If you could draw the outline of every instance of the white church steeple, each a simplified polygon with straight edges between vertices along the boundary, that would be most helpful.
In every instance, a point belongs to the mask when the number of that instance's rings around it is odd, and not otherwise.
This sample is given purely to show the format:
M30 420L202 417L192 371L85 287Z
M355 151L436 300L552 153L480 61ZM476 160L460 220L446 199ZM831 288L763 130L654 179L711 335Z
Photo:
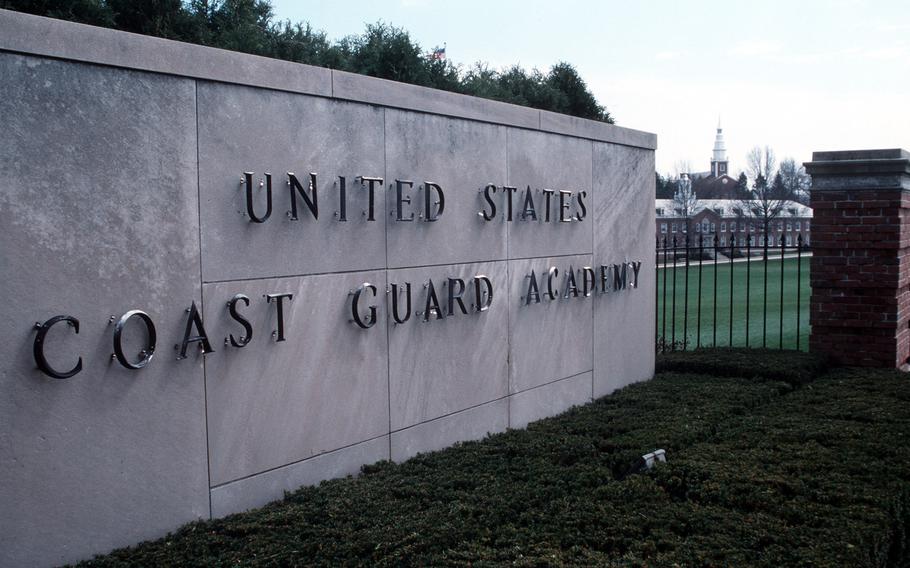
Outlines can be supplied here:
M719 177L728 174L728 162L726 152L726 148L721 123L719 117L711 164L711 174L715 177Z

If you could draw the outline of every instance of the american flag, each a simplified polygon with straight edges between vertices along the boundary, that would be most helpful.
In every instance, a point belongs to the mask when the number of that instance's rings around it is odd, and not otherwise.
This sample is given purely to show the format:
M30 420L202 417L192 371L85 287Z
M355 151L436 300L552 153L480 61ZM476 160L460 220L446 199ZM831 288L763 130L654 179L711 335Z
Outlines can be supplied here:
M429 57L432 60L437 61L435 60L444 61L446 58L446 48L445 46L441 48L436 48Z

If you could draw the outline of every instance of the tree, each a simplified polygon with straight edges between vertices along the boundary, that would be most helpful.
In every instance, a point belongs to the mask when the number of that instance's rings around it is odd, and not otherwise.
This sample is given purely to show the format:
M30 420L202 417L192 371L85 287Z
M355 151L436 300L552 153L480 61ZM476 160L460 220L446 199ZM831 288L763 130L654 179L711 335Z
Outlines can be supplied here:
M773 179L776 165L776 160L774 151L767 145L763 148L756 146L751 149L747 154L746 159L746 167L749 178L753 179L753 184L760 176L766 180Z
M738 208L741 216L749 221L752 226L757 223L762 240L755 244L767 243L766 238L770 231L772 221L779 216L786 203L786 196L783 192L782 184L776 171L776 159L773 150L767 146L763 148L756 146L747 153L746 160L746 169L753 181L751 194L749 198L739 200Z
M672 199L674 194L676 185L677 183L669 174L665 177L655 171L656 192L655 193L656 199Z
M811 176L806 172L804 167L798 165L793 158L787 158L781 161L778 174L781 178L783 188L788 198L807 205L809 201L809 191L811 187Z
M691 230L690 221L695 212L698 205L698 199L692 187L692 183L687 173L681 173L679 179L678 186L673 198L673 207L676 214L683 219L686 237L691 234Z
M565 62L558 62L545 74L535 69L527 72L518 65L499 71L492 70L480 62L464 73L449 60L428 59L406 30L381 22L367 25L364 33L329 42L324 32L314 30L309 23L274 22L271 0L55 0L0 0L1 8L139 33L347 71L408 83L509 102L605 122L613 123L614 119L596 99L573 66Z
M750 198L750 193L748 183L748 179L745 172L740 172L739 176L734 189L734 197L739 200L746 199Z
M565 96L565 106L558 111L571 115L611 123L615 122L605 108L598 103L572 64L560 62L552 67L546 79L546 83Z

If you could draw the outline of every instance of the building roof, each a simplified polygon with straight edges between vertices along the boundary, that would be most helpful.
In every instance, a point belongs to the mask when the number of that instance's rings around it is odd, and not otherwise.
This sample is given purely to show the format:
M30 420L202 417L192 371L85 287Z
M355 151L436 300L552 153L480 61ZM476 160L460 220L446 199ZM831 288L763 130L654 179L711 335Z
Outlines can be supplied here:
M720 199L698 199L690 218L707 209L715 212L718 216L726 218L743 216L747 217L757 217L752 212L752 207L748 207L749 202L754 202L756 206L762 202L758 200L746 201L742 200ZM813 216L812 209L795 201L785 201L778 218L782 219L791 218L809 218ZM683 216L677 212L675 203L673 199L655 199L655 210L658 218L680 218ZM737 210L741 210L742 216Z

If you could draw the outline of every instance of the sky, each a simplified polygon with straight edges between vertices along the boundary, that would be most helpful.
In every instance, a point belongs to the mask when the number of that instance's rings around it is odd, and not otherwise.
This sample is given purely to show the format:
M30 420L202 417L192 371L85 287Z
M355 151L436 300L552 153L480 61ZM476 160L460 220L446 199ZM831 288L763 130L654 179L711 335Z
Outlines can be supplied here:
M759 2L701 0L673 1L648 0L594 1L354 0L331 2L272 0L277 19L308 22L334 39L363 32L366 24L380 21L404 28L426 51L445 44L448 60L466 68L479 61L498 69L516 64L546 71L557 61L573 63L599 102L609 110L618 125L658 134L657 171L671 174L685 161L693 171L708 171L718 120L722 123L733 176L745 167L745 154L754 146L770 146L779 159L792 156L797 162L811 161L812 151L910 147L910 4L905 0L767 0Z

